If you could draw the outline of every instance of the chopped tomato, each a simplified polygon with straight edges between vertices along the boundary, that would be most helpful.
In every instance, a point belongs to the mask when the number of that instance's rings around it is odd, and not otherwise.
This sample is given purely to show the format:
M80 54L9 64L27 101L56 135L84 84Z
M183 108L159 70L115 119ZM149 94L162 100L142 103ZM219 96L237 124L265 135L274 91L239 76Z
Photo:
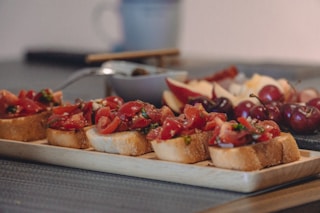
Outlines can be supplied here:
M219 142L223 144L233 144L233 146L239 146L244 145L252 141L252 138L250 133L246 130L235 130L233 126L237 124L234 122L225 122L221 127L220 132L218 136Z
M54 114L59 114L61 115L66 113L70 114L75 112L76 111L80 111L79 109L79 105L73 104L75 105L69 105L59 106L55 107L52 109Z
M202 130L206 131L210 130L214 130L217 126L221 125L224 121L227 121L227 115L224 113L211 112L207 117L207 121L205 125Z
M162 131L162 127L157 127L159 128L151 129L146 136L146 139L152 141L150 140L160 139L160 134Z
M167 106L163 106L162 108L161 106L160 112L161 116L160 120L160 124L162 124L167 117L173 117L175 116L172 110Z
M162 130L160 134L160 139L167 140L165 139L170 139L179 134L183 129L183 125L180 119L179 119L175 117L168 117L164 122L162 126Z
M219 139L219 135L221 127L220 125L218 126L212 131L212 135L210 140L208 141L208 145L217 145L218 139Z
M125 103L119 108L119 109L118 113L120 117L124 116L125 118L130 117L130 118L137 114L139 112L140 112L143 107L143 102L139 101L130 101Z
M95 123L99 123L98 122L101 117L109 117L111 115L111 111L110 107L102 107L98 109L95 116Z
M21 106L22 108L21 112L25 113L26 114L33 114L39 112L43 110L44 109L37 104L37 103L32 100L28 98L20 98L18 101L17 105Z
M43 89L39 92L38 92L34 98L34 100L44 104L52 103L53 101L53 94L52 90L48 89Z
M84 117L82 112L76 114L74 114L69 117L63 124L63 128L67 130L71 130L80 129L86 126L86 119Z
M54 114L49 117L48 121L48 125L50 128L64 130L75 130L80 129L86 126L87 124L87 122L82 112L81 112L71 115Z
M84 103L84 105L82 109L85 119L86 118L88 125L92 125L93 123L93 102L91 101Z
M6 90L0 90L0 114L6 114L8 106L16 106L19 99L16 95Z
M117 96L109 96L105 98L106 104L106 106L108 106L112 109L118 109L123 103L124 105L124 101L121 97Z
M102 116L98 121L98 124L97 122L96 127L99 133L102 134L108 134L112 133L117 129L121 122L120 118L116 116L112 121L109 117Z
M244 117L241 117L237 118L237 121L241 124L249 131L253 133L257 132L256 131L256 129L253 124L252 124L247 120L248 119Z
M142 116L134 116L132 120L132 122L130 128L133 129L138 129L147 127L151 124L152 120L150 119L148 119Z
M36 92L33 90L28 90L30 91L25 90L21 90L19 93L18 97L21 98L28 98L32 100L34 100L35 96L36 96Z
M270 120L265 120L263 121L259 121L256 125L259 130L263 132L261 132L260 137L257 138L257 141L260 142L266 141L271 139L280 135L281 131L278 125L274 121Z
M186 118L186 127L190 129L199 128L197 129L202 129L202 128L206 123L206 117L208 113L205 110L201 104L195 104L194 106L187 104L184 109L184 114Z

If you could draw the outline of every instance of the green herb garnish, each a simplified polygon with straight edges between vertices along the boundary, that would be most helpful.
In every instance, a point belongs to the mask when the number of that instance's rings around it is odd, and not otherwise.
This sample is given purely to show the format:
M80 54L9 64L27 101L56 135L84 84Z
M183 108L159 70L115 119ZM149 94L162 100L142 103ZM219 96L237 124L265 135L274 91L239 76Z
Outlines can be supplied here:
M186 145L192 144L191 143L191 137L189 136L184 136L183 139L184 137L184 141Z

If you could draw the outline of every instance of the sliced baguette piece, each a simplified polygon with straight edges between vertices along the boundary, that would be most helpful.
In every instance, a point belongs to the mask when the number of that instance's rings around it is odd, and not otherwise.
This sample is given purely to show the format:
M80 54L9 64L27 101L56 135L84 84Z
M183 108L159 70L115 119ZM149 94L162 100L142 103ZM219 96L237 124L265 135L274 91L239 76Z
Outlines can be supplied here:
M86 132L86 134L91 145L96 151L118 154L132 156L138 156L152 151L150 142L146 140L145 136L141 133L137 131L130 131L118 132L106 135L99 134L94 127Z
M281 133L281 135L267 142L264 142L232 148L222 148L213 146L209 146L209 150L211 159L214 166L220 168L230 169L244 171L249 171L260 170L264 168L287 163L299 160L300 156L300 152L298 148L297 144L293 136L289 133Z
M182 163L194 163L205 160L209 159L209 155L207 142L211 136L211 132L197 132L189 136L183 136L171 139L165 140L155 140L151 141L152 147L157 157L162 160L177 162Z
M79 130L58 130L50 128L47 129L47 139L49 144L52 145L65 147L72 148L82 149L86 149L90 147L90 144L88 140L85 132L89 130L93 126L89 126Z
M43 139L47 138L46 137L47 120L51 113L50 111L46 111L32 115L25 116L21 117L5 119L0 119L0 138L5 139L21 141L28 142Z

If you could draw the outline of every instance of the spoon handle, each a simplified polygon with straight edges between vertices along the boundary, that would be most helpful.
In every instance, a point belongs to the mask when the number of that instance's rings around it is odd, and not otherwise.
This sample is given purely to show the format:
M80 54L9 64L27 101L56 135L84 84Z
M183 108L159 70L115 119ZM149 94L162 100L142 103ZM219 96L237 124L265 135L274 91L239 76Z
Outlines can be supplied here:
M101 68L83 68L76 71L72 74L64 81L59 85L55 88L52 90L56 91L61 90L65 88L76 81L84 77L92 75L95 75L97 70Z

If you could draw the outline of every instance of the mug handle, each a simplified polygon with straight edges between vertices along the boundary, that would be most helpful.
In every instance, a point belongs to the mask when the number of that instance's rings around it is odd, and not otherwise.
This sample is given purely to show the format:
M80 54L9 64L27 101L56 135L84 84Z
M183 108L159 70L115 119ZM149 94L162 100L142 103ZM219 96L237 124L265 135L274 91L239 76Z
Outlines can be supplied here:
M119 15L115 12L119 10L118 9L119 5L116 4L108 1L99 1L94 7L92 11L92 15L91 18L93 29L101 40L107 44L111 42L111 44L115 42L116 39L111 36L105 29L107 28L103 27L102 17L104 13L109 12L115 13L115 15ZM112 51L122 51L122 46L121 44L117 44L112 46Z

